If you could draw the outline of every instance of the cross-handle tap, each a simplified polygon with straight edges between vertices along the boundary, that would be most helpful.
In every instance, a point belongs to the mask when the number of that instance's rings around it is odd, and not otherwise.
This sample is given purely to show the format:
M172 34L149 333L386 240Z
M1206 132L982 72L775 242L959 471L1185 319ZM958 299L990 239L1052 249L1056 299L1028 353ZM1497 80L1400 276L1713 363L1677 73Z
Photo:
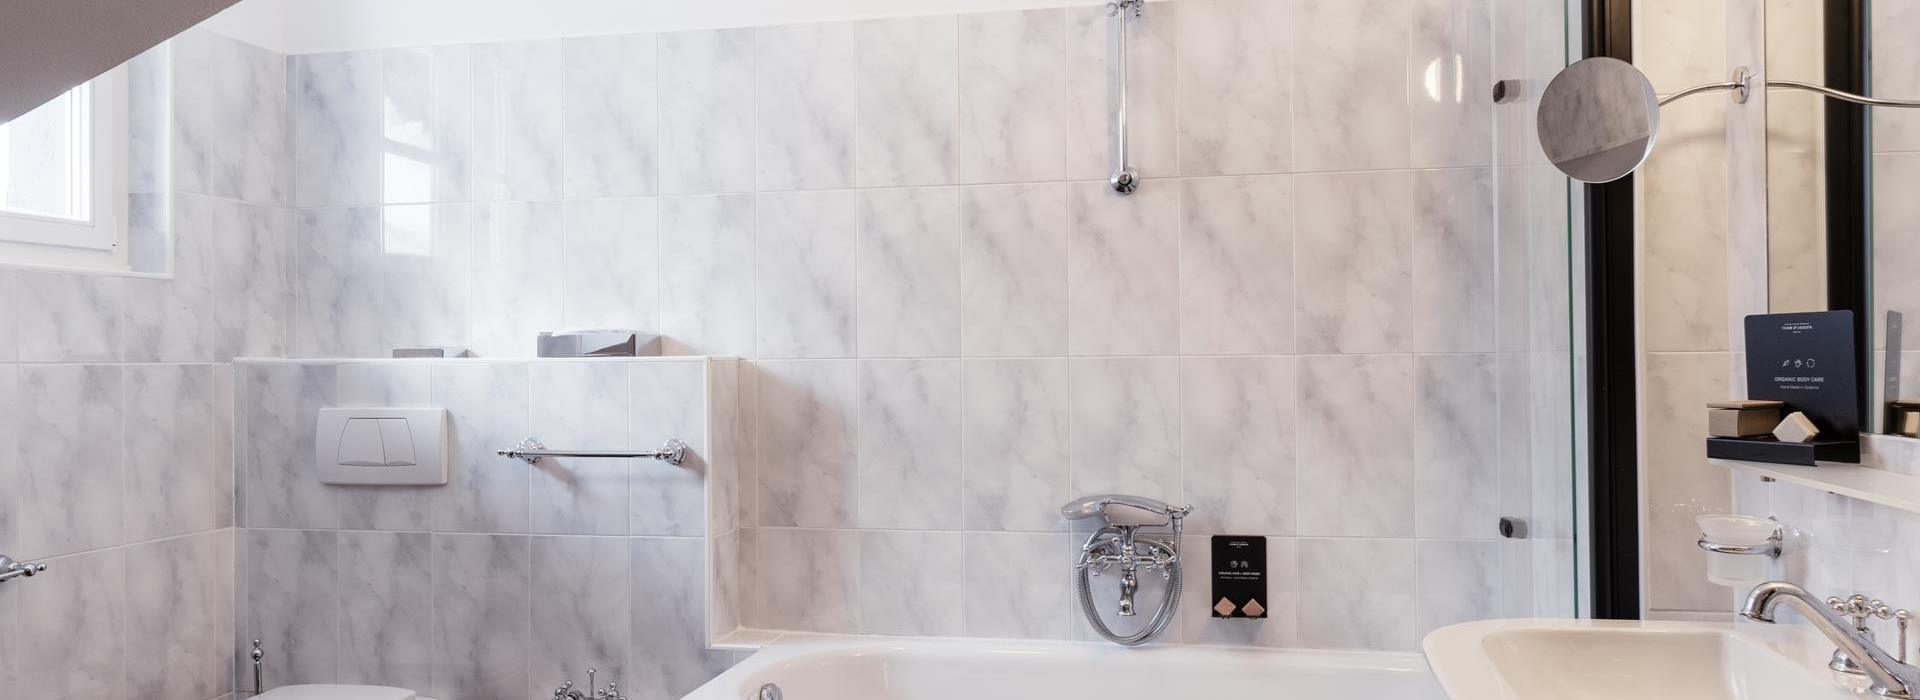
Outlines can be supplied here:
M1834 670L1860 673L1870 680L1870 689L1875 695L1886 698L1913 698L1920 689L1920 669L1894 658L1876 644L1863 624L1867 616L1877 616L1872 602L1859 595L1847 600L1829 599L1825 603L1797 585L1783 581L1769 581L1755 587L1738 613L1743 617L1758 622L1773 623L1777 606L1785 601L1800 611L1816 629L1838 647L1830 664ZM1866 611L1864 615L1854 614L1859 610Z

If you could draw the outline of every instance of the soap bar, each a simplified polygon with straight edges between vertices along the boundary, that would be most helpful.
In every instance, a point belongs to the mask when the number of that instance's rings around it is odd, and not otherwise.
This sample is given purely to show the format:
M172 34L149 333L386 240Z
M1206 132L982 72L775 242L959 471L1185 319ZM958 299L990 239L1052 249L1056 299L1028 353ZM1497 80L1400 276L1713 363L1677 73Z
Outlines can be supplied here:
M1736 438L1763 436L1769 434L1779 422L1783 403L1778 401L1744 400L1709 403L1708 431L1710 436Z
M1812 440L1820 434L1818 428L1802 412L1795 412L1790 414L1771 432L1780 442L1797 443L1804 443Z
M1775 409L1757 410L1710 409L1709 415L1708 435L1715 437L1755 437L1769 434L1779 422L1779 413Z

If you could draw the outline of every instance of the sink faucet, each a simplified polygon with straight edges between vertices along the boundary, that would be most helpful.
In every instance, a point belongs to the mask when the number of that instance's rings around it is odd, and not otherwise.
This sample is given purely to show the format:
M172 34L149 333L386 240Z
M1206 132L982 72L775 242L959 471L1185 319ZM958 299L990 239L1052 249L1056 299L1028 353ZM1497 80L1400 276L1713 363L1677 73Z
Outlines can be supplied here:
M1791 604L1837 647L1831 667L1840 671L1857 670L1869 679L1871 692L1880 697L1904 700L1912 699L1920 688L1920 669L1896 659L1880 648L1864 625L1865 617L1874 612L1858 609L1851 609L1854 622L1843 619L1835 609L1849 610L1845 600L1825 604L1800 586L1785 581L1771 581L1755 586L1739 612L1742 617L1759 622L1775 623L1775 610L1782 601ZM1855 601L1853 608L1860 608L1859 601Z

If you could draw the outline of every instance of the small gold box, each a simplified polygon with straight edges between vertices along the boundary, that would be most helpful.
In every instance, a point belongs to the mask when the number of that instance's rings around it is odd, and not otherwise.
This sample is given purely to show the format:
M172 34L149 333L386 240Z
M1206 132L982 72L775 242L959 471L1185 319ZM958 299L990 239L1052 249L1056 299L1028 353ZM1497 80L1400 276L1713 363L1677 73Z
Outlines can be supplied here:
M1747 400L1708 403L1709 412L1708 431L1710 436L1736 438L1753 437L1769 435L1779 424L1784 403L1779 401Z

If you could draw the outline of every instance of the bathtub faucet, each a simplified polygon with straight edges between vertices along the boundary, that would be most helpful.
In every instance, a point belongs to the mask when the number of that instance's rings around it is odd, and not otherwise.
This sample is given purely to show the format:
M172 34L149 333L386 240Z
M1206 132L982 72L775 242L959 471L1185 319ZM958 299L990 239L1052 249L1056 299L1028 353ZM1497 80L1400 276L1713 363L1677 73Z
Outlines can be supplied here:
M617 691L617 683L611 682L604 688L598 688L596 678L597 670L590 668L588 672L589 676L589 683L585 692L575 689L572 681L565 682L554 691L553 700L628 700Z
M1143 644L1159 636L1175 617L1182 585L1180 546L1183 519L1192 507L1175 507L1153 499L1136 496L1106 494L1077 499L1062 507L1062 516L1072 520L1099 518L1103 524L1085 542L1074 564L1076 587L1082 610L1092 628L1106 639L1127 646ZM1130 635L1116 633L1106 626L1092 597L1089 579L1115 567L1120 571L1118 613L1120 617L1136 617L1135 599L1141 572L1159 572L1167 582L1159 608L1143 628ZM1137 530L1142 527L1169 527L1171 536L1164 539L1140 536Z

